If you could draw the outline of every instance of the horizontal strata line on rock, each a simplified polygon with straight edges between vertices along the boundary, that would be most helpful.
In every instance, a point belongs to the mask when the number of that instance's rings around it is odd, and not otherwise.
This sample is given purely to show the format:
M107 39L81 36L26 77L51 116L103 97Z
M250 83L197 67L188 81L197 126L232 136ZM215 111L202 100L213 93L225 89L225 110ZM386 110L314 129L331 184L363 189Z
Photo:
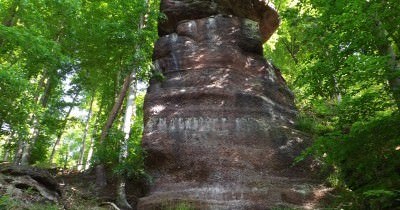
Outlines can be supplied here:
M198 106L194 105L195 106L190 106L190 108L188 109L184 109L183 110L184 106L170 108L166 108L163 110L158 112L159 113L166 110L170 111L191 112L199 112L197 111L212 113L214 114L210 116L218 116L224 117L227 111L228 112L233 114L231 115L235 115L235 113L239 113L241 114L237 116L240 117L244 117L251 116L258 113L259 114L267 114L268 116L272 115L270 114L271 110L261 110L254 108L230 108L232 107L224 108L214 108L208 107L210 108L204 108L203 109L201 105ZM283 113L290 114L297 114L297 112L295 111L290 110L289 112L285 112ZM209 116L205 115L200 115L203 117L209 117ZM187 116L192 116L189 112ZM157 111L151 111L156 113L157 113ZM221 115L217 114L221 112Z
M222 96L233 97L239 94L257 97L266 97L268 96L263 96L258 94L252 93L258 90L246 90L248 91L243 90L238 87L238 89L228 89L222 85L214 84L210 84L212 85L196 86L188 86L184 87L184 86L181 87L177 86L171 87L162 87L162 86L157 88L157 91L148 93L154 95L166 94L166 92L171 92L171 94L173 94L177 96L182 94L182 95L190 93L190 94L197 93L196 95L201 94L221 95ZM256 86L252 86L250 87L244 87L248 89L250 88L254 88ZM232 84L225 84L229 86L231 86L235 85L234 83ZM259 88L262 86L258 87Z
M160 118L160 117L171 118L177 117L184 118L191 118L195 116L203 117L207 118L208 117L215 117L220 118L225 117L229 119L241 117L248 117L256 115L265 119L281 121L288 122L292 123L293 119L292 119L297 113L293 111L289 112L276 111L275 110L276 114L271 114L271 110L260 110L249 108L238 109L232 108L220 108L222 109L214 108L203 108L200 106L195 107L191 107L187 108L180 107L174 108L167 108L163 110L157 111L150 110L146 110L146 112L150 112L151 117L155 117Z
M159 46L155 46L155 51L153 55L153 60L157 60L170 57L174 54L185 58L185 60L195 59L199 59L199 56L203 55L207 52L210 56L213 52L214 55L239 56L243 59L245 57L255 58L255 60L260 61L264 61L262 44L257 44L255 40L251 40L245 41L237 39L229 39L221 41L217 39L216 40L203 38L204 39L196 39L187 35L173 33L159 38ZM171 36L177 35L178 41L170 41L171 43L168 42ZM214 60L215 62L219 60ZM166 42L168 43L161 43Z
M182 202L184 203L188 203L195 206L201 206L194 209L207 209L230 210L247 209L252 208L255 204L249 200L241 200L229 201L196 199L190 198L190 199L179 197L170 198L160 197L161 198L155 197L148 197L140 198L140 204L138 205L138 209L160 209L160 208L154 208L154 206L164 206L170 202L173 204L178 204ZM162 200L167 199L169 200ZM161 208L162 209L166 208Z
M281 183L282 185L299 186L303 186L304 184L309 186L313 186L319 188L323 187L320 182L315 180L315 179L300 177L302 178L288 177L271 175L267 175L269 176L264 177L260 180L259 181L263 180L264 182L268 182L272 184L277 183ZM178 187L184 185L184 186L188 186L191 188L207 187L211 187L215 186L215 185L191 186L189 185L192 184L196 184L192 182L187 182L183 181L183 182L170 183L168 184L164 183L163 186L171 187L171 188L175 187L175 185ZM235 184L234 189L238 183L233 183ZM224 187L223 185L219 184L219 186ZM228 185L224 186L227 187L231 187Z
M175 114L171 114L170 112L176 112L176 114L179 114L179 117L193 117L193 113L196 112L200 112L202 113L201 117L212 117L219 116L228 118L232 118L234 117L229 117L229 115L233 116L244 117L248 116L252 116L256 114L259 116L271 116L271 111L269 110L263 110L248 108L239 109L229 108L220 108L222 109L214 108L201 108L201 106L197 106L199 107L190 107L190 109L183 110L182 107L172 108L166 108L166 109L159 112L156 112L152 111L152 116L156 116L159 117L166 116L171 117ZM290 115L290 114L294 115L298 113L294 111L290 111L292 112L287 112L285 113ZM165 113L167 114L162 114Z
M277 73L270 66L266 66L264 75L261 75L262 72L258 71L249 71L241 69L229 67L225 67L215 66L216 67L209 66L211 67L193 68L189 68L177 70L164 71L163 74L180 74L182 77L181 73L188 74L198 71L212 71L216 72L221 71L227 71L226 73L232 74L235 75L247 76L253 78L251 79L258 78L259 78L260 82L261 82L267 78L259 77L262 76L268 77L268 82L272 82L272 84L276 83L278 85L276 86L281 86L283 87L283 84L279 83L276 82L277 79L275 75ZM283 91L289 95L293 95L293 94L289 89L285 87L285 88L280 88L281 91ZM164 79L166 80L175 78L172 76L168 76ZM268 70L272 71L272 78L271 79L271 75L268 75Z
M181 107L171 108L166 108L160 111L150 111L153 117L154 116L160 117L165 116L171 117L169 116L179 115L179 117L193 117L193 113L200 112L202 117L212 117L219 116L223 117L234 116L242 117L251 116L256 114L263 117L267 116L272 117L271 110L262 110L251 108L243 108L239 109L231 108L201 108L201 106L192 106L188 109L184 109L181 105ZM282 116L274 119L289 120L291 119L283 119L289 117L294 117L298 112L288 109L283 111L278 109L277 113Z
M279 180L279 183L272 183L267 186L256 187L252 186L244 186L240 185L234 186L225 186L219 185L192 187L186 188L182 191L182 186L185 186L185 183L176 183L176 186L171 187L166 189L160 188L152 189L154 190L150 196L146 197L146 199L153 199L159 197L168 197L173 199L177 196L181 198L183 193L187 198L191 199L195 199L201 197L207 200L212 201L220 201L222 200L217 200L212 197L207 198L202 196L213 194L215 197L223 195L234 195L238 193L248 194L259 194L263 195L270 194L275 194L278 192L284 192L288 189L293 192L302 194L306 189L310 192L322 188L322 186L316 183L309 179L293 179L289 179ZM193 195L193 197L189 197L189 195ZM228 201L234 201L233 199Z
M281 196L277 194L278 198L267 198L263 200L258 202L254 202L250 196L266 196L275 194L277 193L253 193L253 195L247 195L248 198L242 198L246 195L240 195L240 193L235 193L239 195L232 195L232 192L228 192L221 194L215 195L216 197L220 196L223 197L219 199L213 198L209 195L190 196L184 193L184 197L181 193L177 195L171 195L172 192L166 192L165 194L153 195L157 193L153 191L153 194L149 196L140 198L141 205L144 206L149 205L153 205L156 203L163 203L167 200L174 201L183 201L191 203L205 204L209 207L225 207L222 209L229 209L226 207L233 207L234 209L246 207L257 206L258 208L261 203L265 207L272 207L281 204L286 204L278 197ZM228 196L232 196L232 199L226 199L230 197Z
M258 188L255 190L250 189L242 190L224 189L219 191L211 189L207 190L200 188L187 189L183 190L178 189L175 191L166 191L162 192L158 191L153 192L151 197L171 197L169 198L180 197L183 193L187 198L192 199L201 199L202 196L204 200L213 201L220 201L218 202L222 201L214 198L217 197L219 196L224 197L228 197L230 195L239 194L243 194L244 198L246 193L248 195L253 195L253 196L257 194L261 195L276 194L276 191L276 190L280 188L275 187L270 187L275 190L274 192L271 192L271 189L260 189ZM229 201L237 201L234 199L230 200L226 200ZM195 194L193 195L190 198L190 194ZM213 198L209 195L216 196ZM247 199L245 199L241 201L245 201ZM287 187L291 187L289 186L284 186Z
M140 198L139 209L160 209L158 208L152 208L155 206L160 205L162 206L169 202L175 204L179 204L180 202L187 203L195 206L198 205L202 209L234 210L253 209L270 209L276 207L289 207L297 209L312 209L310 208L303 208L308 202L303 205L298 205L280 200L275 200L275 201L270 198L265 199L254 202L253 199L248 199L246 200L239 198L235 200L222 200L194 198L184 198L180 196L175 197L165 196L159 196L155 197L151 196ZM199 209L198 207L194 209Z
M290 124L283 119L283 121L271 121L271 119L266 117L264 113L252 113L248 116L253 116L257 114L258 118L247 117L243 117L243 114L236 117L234 115L230 116L224 113L222 116L212 116L208 117L203 115L198 117L193 117L193 111L184 116L187 113L170 114L170 113L165 116L161 115L154 115L146 121L146 127L151 126L156 126L165 128L170 127L189 128L190 127L198 131L199 131L200 127L204 129L208 126L214 126L208 128L217 130L237 127L246 128L255 127L250 124L256 123L261 126L262 126L262 130L267 131L268 128L279 128L292 129L292 133L294 131ZM166 131L160 128L158 129L153 129L150 133L162 131Z
M255 99L259 98L271 104L278 104L282 106L286 106L295 109L292 103L290 103L291 95L280 92L276 95L271 95L271 97L266 94L259 94L262 92L268 93L280 91L272 89L271 90L261 86L249 86L251 82L248 83L247 87L242 87L233 82L226 84L218 84L206 85L198 84L198 86L186 86L178 84L174 86L172 81L164 85L153 88L147 93L155 96L148 96L151 97L159 97L165 94L167 98L168 97L173 96L186 98L186 94L191 94L194 96L186 99L196 100L195 96L202 97L208 97L214 99L237 100L237 97L250 97ZM183 84L192 85L187 81L183 82ZM218 83L219 81L215 82ZM216 98L214 97L219 96Z
M206 132L215 131L216 136L222 136L231 135L237 132L236 136L248 135L252 131L261 131L264 133L273 130L273 128L288 129L293 133L297 133L292 126L292 122L284 117L282 116L271 119L271 116L263 115L265 113L252 113L258 115L260 119L229 118L226 113L223 118L201 117L193 117L193 112L188 116L186 118L185 113L154 115L145 122L145 127L149 132L145 133L144 136L156 135L172 131L176 132L180 132L188 134L195 134L192 136L200 137L204 134L209 134ZM178 116L180 117L174 117L174 115ZM251 150L251 147L247 148Z
M191 86L181 87L177 86L171 87L161 87L157 88L157 91L148 93L151 95L157 95L157 97L169 97L172 95L177 96L189 94L194 95L204 95L206 94L212 96L221 96L226 99L229 98L235 99L233 98L239 95L257 97L267 101L272 104L276 103L266 95L254 94L253 92L259 91L250 90L246 91L241 90L238 86L237 89L227 89L227 87L222 87L225 85L206 85L204 86ZM236 84L227 84L227 86L232 86ZM252 87L246 87L249 88L254 88Z
M179 203L179 201L189 203L199 203L200 205L205 204L215 207L214 205L220 205L224 207L228 207L233 205L236 207L243 207L248 206L252 204L255 204L250 200L243 200L239 199L235 200L222 200L210 199L194 198L188 197L190 198L182 198L182 196L169 196L161 195L155 196L151 195L146 197L140 198L141 200L141 206L145 206L149 204L153 205L158 202L158 203L163 204L166 202L166 199Z
M260 72L258 71L250 71L237 68L229 67L225 67L227 66L222 67L218 65L213 66L211 65L210 65L206 67L191 68L179 69L175 69L166 71L162 71L163 74L168 74L184 72L196 71L209 70L217 71L220 70L232 70L233 73L241 73L244 75L249 75L244 73L248 72L252 72L250 73L256 72ZM266 68L267 70L269 66L265 66ZM269 75L264 75L267 76Z
M180 103L184 102L182 97L193 100L193 96L197 95L212 96L217 96L221 99L230 99L235 100L235 98L239 93L243 96L251 96L249 97L260 99L267 104L271 105L272 107L282 111L285 113L291 113L296 114L297 112L294 107L289 107L291 106L284 107L284 105L279 104L264 96L246 93L247 92L237 92L223 90L225 91L221 93L220 90L211 89L207 90L199 90L198 88L194 89L186 88L187 90L176 89L176 92L171 92L171 90L175 90L173 88L169 89L165 89L161 88L156 93L152 92L148 94L146 99L149 101L155 102L154 104L160 105L161 104L170 103L172 98L176 98ZM262 110L259 112L268 112L271 110ZM217 110L222 110L220 109L214 109ZM211 108L206 108L209 109ZM236 109L231 109L234 110Z

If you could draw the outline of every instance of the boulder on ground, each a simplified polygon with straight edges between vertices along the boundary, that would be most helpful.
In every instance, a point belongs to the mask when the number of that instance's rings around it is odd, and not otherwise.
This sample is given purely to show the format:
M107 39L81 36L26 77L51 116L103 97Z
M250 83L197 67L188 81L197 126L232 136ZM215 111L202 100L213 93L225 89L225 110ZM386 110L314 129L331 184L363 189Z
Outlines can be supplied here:
M49 172L43 169L33 167L29 166L20 166L8 164L0 164L0 194L7 195L25 203L48 202L52 202L56 203L60 202L61 195L61 191L59 186L56 180L51 176Z

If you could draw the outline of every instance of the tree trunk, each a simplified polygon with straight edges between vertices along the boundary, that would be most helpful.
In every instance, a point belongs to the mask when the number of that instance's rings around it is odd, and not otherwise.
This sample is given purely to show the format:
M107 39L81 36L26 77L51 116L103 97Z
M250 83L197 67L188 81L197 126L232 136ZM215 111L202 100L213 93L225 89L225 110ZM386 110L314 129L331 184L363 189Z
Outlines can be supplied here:
M90 106L89 110L85 124L86 124L85 127L83 134L81 146L80 150L79 157L77 165L77 170L80 171L82 170L83 166L83 161L85 149L86 138L88 130L90 125L90 121L92 113L93 104L95 96L95 93L93 93L90 103Z
M30 161L31 154L33 146L35 145L38 139L40 134L40 130L39 128L40 124L39 121L38 116L34 114L32 117L33 125L30 137L25 141L22 153L21 161L20 164L23 165L29 165ZM39 100L42 107L45 108L47 107L47 103L50 96L52 84L52 83L49 77L45 87L44 92L42 96Z
M400 69L400 64L397 62L396 57L397 57L393 48L389 43L386 49L386 53L390 56L388 63L389 73L389 77L388 81L392 91L394 99L396 103L398 109L400 112L400 77L398 76L393 76L395 75L399 75Z
M102 144L104 141L118 113L121 108L122 104L128 90L129 86L131 82L131 78L129 74L125 79L122 87L119 94L107 119L106 123L103 128L101 134L99 142L99 144Z
M69 145L66 150L63 162L63 171L62 173L63 175L66 170L68 165L69 155L68 156L69 150Z
M128 202L126 196L126 179L123 174L123 176L119 177L118 179L117 192L117 196L116 203L118 207L125 210L129 210L133 209L131 205Z
M381 21L377 20L376 24L377 26L375 30L375 39L381 41L381 44L378 46L380 54L384 56L388 56L389 57L387 65L388 71L387 70L388 76L388 82L393 95L393 98L396 104L399 111L400 111L400 77L395 75L399 75L400 69L400 64L398 63L396 54L391 42L390 41L390 35L386 35L389 33L383 28Z
M90 162L93 154L94 145L96 132L97 132L97 122L96 122L93 130L90 142L88 154L85 162L84 169L84 170L88 170L90 166Z
M123 126L122 128L125 135L121 145L119 157L119 163L124 164L128 156L128 152L129 150L128 146L131 128L132 120L132 116L136 116L136 105L135 103L137 87L136 86L136 73L133 71L130 76L131 76L133 82L130 85L127 101L126 109L124 119ZM117 196L117 203L121 208L126 209L132 209L127 200L126 195L126 176L124 172L123 174L118 177ZM138 31L142 30L145 26L146 22L146 14L143 14L141 18L138 27ZM148 0L145 0L146 5L146 9L148 9ZM139 51L138 46L136 46L136 51ZM147 13L148 11L144 12Z
M23 148L24 141L20 138L18 140L18 146L15 151L13 162L14 163L12 164L19 165L21 160Z
M131 128L132 120L132 116L135 116L136 112L136 106L135 102L136 96L136 85L135 72L131 73L132 80L132 84L130 84L127 100L127 102L122 129L124 133L124 138L121 143L120 149L119 160L119 164L124 164L128 156L128 152L129 148L128 147L129 139ZM118 177L117 196L117 205L124 209L132 209L132 208L127 201L125 189L126 183L125 173L124 173Z
M3 161L8 162L10 154L10 152L11 148L10 148L12 140L13 140L15 132L13 129L11 133L6 140L7 141L5 145L4 146L4 150Z
M123 102L131 82L131 77L129 74L124 80L124 82L117 98L112 109L102 130L101 135L99 141L99 147L101 147L118 113L121 108ZM106 179L105 168L104 163L100 162L96 167L96 183L97 187L102 187L106 186Z
M15 25L15 18L18 8L20 0L14 0L12 4L9 9L9 15L3 19L2 24L5 26L9 27Z
M30 161L31 152L33 144L34 144L39 136L40 132L39 131L39 123L35 116L32 116L36 119L33 119L33 128L31 128L32 139L28 139L23 143L22 154L20 162L20 165L29 165Z
M64 118L64 120L61 129L57 135L57 137L56 141L53 146L51 154L49 158L49 163L52 164L55 155L56 149L59 144L61 140L62 135L68 122L68 119L76 102L78 98L80 91L79 89L72 100L71 104Z
M54 157L56 152L56 149L60 142L62 137L63 131L60 131L57 136L57 138L52 148L52 150L51 154L49 158L49 163L52 164L53 162Z
M2 20L2 24L7 27L9 27L14 26L17 21L16 22L16 17L15 19L18 10L19 2L21 1L17 0L15 1L13 1L13 2L9 9L8 16L7 16ZM0 48L1 50L4 43L4 39L0 37Z
M90 166L90 162L93 155L94 146L96 134L97 134L98 122L99 119L102 111L103 105L101 105L97 116L96 117L93 130L92 132L90 144L88 154L86 159L85 166L84 165L85 170L88 170Z
M50 97L53 85L53 81L52 83L50 76L47 80L46 85L44 90L44 94L42 96L40 100L40 103L44 109L45 108L47 107L48 101Z
M39 135L34 134L38 132L36 130L37 128L37 115L33 113L32 113L30 117L29 124L30 128L29 130L29 134L27 139L23 139L26 137L19 136L18 145L18 147L15 153L14 158L14 164L17 165L27 165L29 162L29 158L30 154L29 154L31 147L30 149L30 145L32 141L29 139ZM41 77L39 81L38 82L38 86L36 90L37 92L34 97L34 100L36 104L41 103L39 102L44 101L40 98L44 96L39 93L42 88L48 89L46 87L46 81L45 83L46 77L46 71ZM43 91L43 95L47 92Z

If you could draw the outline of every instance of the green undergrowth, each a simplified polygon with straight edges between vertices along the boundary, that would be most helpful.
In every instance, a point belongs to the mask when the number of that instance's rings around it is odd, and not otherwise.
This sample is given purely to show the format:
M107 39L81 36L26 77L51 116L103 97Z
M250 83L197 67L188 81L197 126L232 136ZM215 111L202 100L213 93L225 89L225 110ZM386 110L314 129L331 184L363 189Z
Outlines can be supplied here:
M347 119L341 118L334 120L330 120L300 116L296 125L296 128L305 132L312 134L314 138L314 142L296 161L301 161L310 155L320 161L321 165L321 173L326 179L326 184L331 187L335 188L335 198L331 206L352 210L364 209L369 210L400 210L400 114L395 112L393 113L382 113L362 120L358 120L351 123L342 123Z
M166 201L161 204L161 209L166 210L195 210L195 209L189 202L183 201Z
M178 203L177 206L176 206L172 208L167 208L167 210L194 210L194 209L190 204L183 202L182 203Z
M0 210L55 210L64 209L60 206L55 204L45 203L26 203L11 197L12 196L6 195L2 195L0 198Z

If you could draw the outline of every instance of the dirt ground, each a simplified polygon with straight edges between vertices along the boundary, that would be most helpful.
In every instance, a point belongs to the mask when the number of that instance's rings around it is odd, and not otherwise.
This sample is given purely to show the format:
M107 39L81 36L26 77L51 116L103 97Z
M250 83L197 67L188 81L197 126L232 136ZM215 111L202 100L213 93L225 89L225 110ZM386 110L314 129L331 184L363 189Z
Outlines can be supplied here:
M62 192L63 203L66 209L117 209L112 207L116 199L116 178L110 174L107 177L107 186L100 189L96 187L95 182L96 178L94 172L90 171L85 173L71 172L65 174L57 175L56 179L60 185ZM145 188L140 182L132 180L128 180L126 192L128 201L133 208L136 206L138 198L144 194Z

